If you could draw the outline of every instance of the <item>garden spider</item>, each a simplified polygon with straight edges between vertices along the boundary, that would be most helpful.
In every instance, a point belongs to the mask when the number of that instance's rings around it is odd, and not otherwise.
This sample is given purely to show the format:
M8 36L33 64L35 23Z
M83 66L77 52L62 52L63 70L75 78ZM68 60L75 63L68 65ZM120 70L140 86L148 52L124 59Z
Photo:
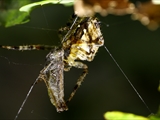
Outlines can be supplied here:
M21 51L26 50L51 50L47 56L46 57L46 63L44 67L40 72L39 76L38 77L31 87L17 114L15 118L16 119L21 111L29 95L35 84L39 81L44 81L47 87L49 96L52 104L56 107L58 113L59 112L60 112L68 110L68 108L66 104L67 103L71 100L80 86L88 72L88 68L87 65L81 62L82 61L86 60L87 61L91 61L94 59L95 55L99 48L99 47L103 46L104 42L104 41L100 28L100 23L98 19L93 17L87 17L79 18L79 17L75 15L76 16L72 16L73 21L72 21L71 25L64 28L60 29L60 32L64 32L65 36L61 39L61 45L59 46L51 46L37 45L15 46L0 46L2 48ZM69 71L71 67L80 68L78 69L83 69L83 72L77 81L73 91L70 96L66 103L64 97L64 86L63 75L63 71Z

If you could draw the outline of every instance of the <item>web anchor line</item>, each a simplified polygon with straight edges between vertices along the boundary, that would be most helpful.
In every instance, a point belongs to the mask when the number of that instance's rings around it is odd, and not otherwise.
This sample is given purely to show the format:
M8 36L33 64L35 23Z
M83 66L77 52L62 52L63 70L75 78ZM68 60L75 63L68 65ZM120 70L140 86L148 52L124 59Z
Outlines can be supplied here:
M134 86L131 82L130 80L124 72L118 63L112 55L106 46L104 45L105 50L106 50L114 62L121 72L126 79L130 85L134 90L135 92L138 96L147 109L151 114L154 114L148 106L142 97L138 92Z
M25 98L18 111L14 119L15 120L17 120L18 117L23 108L23 107L27 100L32 90L39 79L39 76L34 82L30 88Z

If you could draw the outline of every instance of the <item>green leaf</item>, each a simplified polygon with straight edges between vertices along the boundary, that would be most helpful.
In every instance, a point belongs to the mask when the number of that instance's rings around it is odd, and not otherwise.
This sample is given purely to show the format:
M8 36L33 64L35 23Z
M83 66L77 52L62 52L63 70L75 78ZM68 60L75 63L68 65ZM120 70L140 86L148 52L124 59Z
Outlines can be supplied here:
M1 14L0 12L0 25L2 25L6 27L12 26L18 24L22 24L28 22L29 19L27 18L29 17L28 13L21 12L20 13L19 8L22 6L27 4L31 2L31 0L9 0L5 1L1 1L0 10Z
M62 4L66 6L70 6L73 5L74 0L43 0L39 2L35 2L24 6L20 8L20 11L28 12L29 13L35 8L38 6L48 4Z
M160 107L159 105L159 109L157 113L158 114L151 115L149 116L150 120L160 120Z
M23 24L29 21L28 15L29 17L28 13L22 12L21 14L19 11L15 10L8 10L8 11L5 18L6 18L5 27L8 27L19 24Z
M29 21L30 16L29 16L31 11L35 8L41 5L50 4L62 4L66 6L74 5L73 4L74 0L42 0L38 2L30 3L33 1L31 0L5 0L7 1L2 1L0 5L0 26L2 26L2 25L6 27L14 26L15 25L19 24L23 24Z
M136 115L131 113L125 113L118 111L114 111L110 112L106 112L104 115L105 119L108 120L150 120L150 119L145 117Z

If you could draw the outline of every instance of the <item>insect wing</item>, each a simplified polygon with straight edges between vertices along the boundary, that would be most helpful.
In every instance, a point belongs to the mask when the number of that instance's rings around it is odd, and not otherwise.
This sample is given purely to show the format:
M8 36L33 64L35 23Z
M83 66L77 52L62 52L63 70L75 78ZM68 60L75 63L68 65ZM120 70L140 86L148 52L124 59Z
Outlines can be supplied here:
M52 104L56 107L57 111L57 112L61 112L68 109L64 100L64 84L63 73L64 65L63 61L64 57L64 50L59 48L54 48L46 57L46 64L44 68L41 72L39 78L43 79L47 87L49 96Z

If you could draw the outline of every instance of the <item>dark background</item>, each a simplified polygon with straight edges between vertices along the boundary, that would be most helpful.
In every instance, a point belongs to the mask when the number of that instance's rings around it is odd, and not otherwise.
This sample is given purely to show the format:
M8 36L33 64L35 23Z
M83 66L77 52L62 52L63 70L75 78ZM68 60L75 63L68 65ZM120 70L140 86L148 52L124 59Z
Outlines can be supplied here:
M55 107L50 102L45 84L42 82L36 85L30 95L22 111L19 116L19 119L25 118L26 119L103 119L103 114L107 111L117 110L120 111L133 113L146 116L150 114L150 113L132 88L109 55L102 46L98 52L93 62L86 62L89 68L89 73L79 90L77 92L73 99L68 105L69 109L67 112L57 113ZM153 113L155 113L158 109L160 98L157 90L160 78L160 29L153 31L149 30L138 21L132 21L129 15L121 17L110 15L106 17L97 16L101 21L109 26L102 24L102 32L105 40L105 44L137 90ZM32 83L34 82L43 66L48 51L22 51L24 52L1 49L0 54L0 119L13 119L21 105ZM0 45L26 45L31 44L58 45L60 42L56 31L60 28L64 26L73 12L73 7L65 7L61 5L45 5L34 10L31 14L31 20L29 23L22 25L18 25L14 27L6 28L0 27ZM72 68L70 72L65 72L65 98L67 99L73 88L78 78L82 71ZM50 29L54 31L41 30L40 28L49 28L46 24L42 9L43 9ZM19 63L17 64L9 63L3 56L5 56L11 62Z

